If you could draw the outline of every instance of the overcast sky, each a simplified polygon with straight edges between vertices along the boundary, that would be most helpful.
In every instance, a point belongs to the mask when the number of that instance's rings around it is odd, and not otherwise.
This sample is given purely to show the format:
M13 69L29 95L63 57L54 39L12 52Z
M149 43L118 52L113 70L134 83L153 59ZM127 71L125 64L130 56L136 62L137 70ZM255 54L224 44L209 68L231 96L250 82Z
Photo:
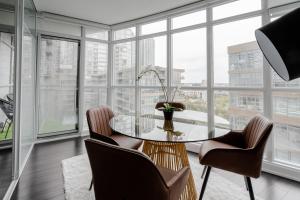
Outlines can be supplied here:
M183 83L199 83L206 79L206 28L174 34L172 38L173 46L173 67L185 69L184 78ZM213 27L214 47L214 75L215 83L228 83L228 55L227 50L228 46L254 41L255 41L254 31L261 26L261 17L256 17L254 18L218 25ZM213 8L213 18L218 19L257 10L261 8L261 0L241 0L217 7ZM153 39L155 40L155 65L162 66L166 66L166 37L158 37ZM175 19L173 22L175 27L180 27L184 25L191 25L194 20L196 24L205 20L205 10L192 15ZM162 22L142 27L142 33L150 33L165 30L166 25L165 21Z

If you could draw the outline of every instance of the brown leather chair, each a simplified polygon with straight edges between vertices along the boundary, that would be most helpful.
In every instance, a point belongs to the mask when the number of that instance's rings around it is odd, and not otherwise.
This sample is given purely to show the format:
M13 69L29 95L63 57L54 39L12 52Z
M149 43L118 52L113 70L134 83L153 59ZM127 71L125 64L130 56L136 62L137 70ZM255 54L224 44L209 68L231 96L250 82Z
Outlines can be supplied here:
M186 106L185 108L185 105L179 102L168 102L171 106L175 108L175 110L180 111L185 110ZM164 103L167 103L165 102L158 102L155 107L155 109L165 108L164 107Z
M263 156L265 145L270 134L272 130L273 124L267 119L260 115L258 115L252 118L243 131L232 131L225 135L203 143L200 150L199 157L201 164L207 166L206 173L203 183L199 199L201 200L203 197L205 189L209 176L211 168L213 167L225 170L239 174L244 176L246 184L251 200L255 200L254 196L250 177L257 178L260 176Z
M122 147L91 139L86 139L85 143L91 166L94 182L94 188L96 200L174 200L178 200L187 183L190 171L188 167L183 168L177 172L164 168L156 167L154 163L143 153L135 150L123 148Z
M90 133L90 137L94 139L97 139L105 142L110 143L121 146L127 148L137 149L141 146L142 142L142 141L137 139L131 138L128 137L120 134L113 131L109 125L109 122L114 115L110 108L109 108L105 106L100 106L102 107L92 108L88 110L87 109L86 115Z

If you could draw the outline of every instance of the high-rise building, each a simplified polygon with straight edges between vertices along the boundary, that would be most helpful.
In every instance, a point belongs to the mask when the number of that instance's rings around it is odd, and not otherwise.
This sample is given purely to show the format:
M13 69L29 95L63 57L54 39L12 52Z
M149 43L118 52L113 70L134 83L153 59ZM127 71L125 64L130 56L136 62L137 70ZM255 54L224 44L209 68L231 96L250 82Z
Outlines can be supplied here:
M298 93L278 91L273 91L272 94L273 114L272 118L275 123L273 131L275 138L275 145L274 145L276 157L277 158L300 164L300 153L298 149L300 148L300 97ZM256 42L249 42L228 47L229 65L229 87L242 86L263 87L263 74L263 57ZM229 104L228 115L233 129L239 129L245 126L249 119L251 117L257 113L263 113L263 97L262 92L242 90L244 91L233 92L229 92ZM274 73L273 72L272 83L273 87L295 87L300 86L300 79L290 82L285 82Z

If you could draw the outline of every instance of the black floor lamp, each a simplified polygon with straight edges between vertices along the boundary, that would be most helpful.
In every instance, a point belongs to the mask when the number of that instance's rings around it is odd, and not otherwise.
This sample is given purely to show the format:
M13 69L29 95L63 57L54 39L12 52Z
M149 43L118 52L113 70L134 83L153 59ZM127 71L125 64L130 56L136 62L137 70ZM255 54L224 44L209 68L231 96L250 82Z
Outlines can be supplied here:
M286 81L289 81L300 77L300 8L298 8L293 11L270 23L266 25L255 31L256 40L265 57L268 61L272 67L280 77Z

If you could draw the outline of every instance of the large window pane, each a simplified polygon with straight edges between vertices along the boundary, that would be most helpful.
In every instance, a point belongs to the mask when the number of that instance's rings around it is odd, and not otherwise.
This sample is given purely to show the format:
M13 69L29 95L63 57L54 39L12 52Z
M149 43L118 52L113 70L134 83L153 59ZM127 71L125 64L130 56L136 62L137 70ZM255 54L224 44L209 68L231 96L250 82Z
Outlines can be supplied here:
M257 17L219 25L213 27L214 45L214 78L215 86L246 87L263 87L263 68L262 55L255 40L254 31L261 26L261 17Z
M108 40L108 32L107 30L103 30L95 28L88 28L84 29L86 30L86 37L89 38L104 40Z
M149 115L154 115L154 114L158 115L162 115L162 112L155 109L155 105L159 102L165 101L165 99L162 90L159 88L155 88L151 89L141 89L141 114L144 115L148 114Z
M107 76L108 54L108 45L104 43L92 42L88 41L86 42L85 67L85 78L84 101L84 111L88 110L88 109L96 107L107 104L106 100L107 98L107 91L106 87L107 83ZM86 115L83 116L84 124L83 128L87 130Z
M113 76L114 84L117 85L134 85L135 83L135 42L127 42L125 43L115 44L113 47Z
M140 46L139 50L140 50L139 57L140 63L139 65L141 73L144 70L151 69L155 69L159 74L166 84L167 76L166 66L167 62L167 53L166 36L162 36L158 37L141 40L140 42ZM140 85L153 86L160 86L160 82L156 76L157 75L152 72L147 72L139 81Z
M236 1L218 6L213 8L213 19L215 20L223 18L241 14L253 11L260 10L261 8L261 0L238 0Z
M7 101L11 100L7 97L12 97L13 100L13 79L14 57L14 38L13 34L0 32L0 98L5 100ZM5 109L1 109L0 112L0 130L3 132L0 132L0 142L4 140L11 139L12 139L12 126L9 127L8 124L5 124L7 117L5 113L7 113ZM13 102L11 106L11 113L13 110ZM6 125L5 127L3 126Z
M291 92L277 91L272 93L273 105L273 120L276 124L273 130L274 138L274 146L275 160L279 160L279 161L291 163L291 164L300 166L300 125L299 127L300 121L300 93L296 92Z
M176 17L172 19L172 29L175 29L184 27L189 26L206 22L206 10L203 10L195 12L180 16Z
M215 109L215 125L217 126L240 130L244 128L251 118L258 113L263 113L263 96L261 92L251 91L215 91L214 95Z
M178 33L172 35L173 53L172 51L173 58L172 81L173 85L190 86L206 86L207 68L206 59L207 61L206 54L206 28L198 29L195 30Z
M118 114L134 114L135 112L135 90L131 88L115 88L114 90L113 88L112 99L112 107L114 112Z
M159 32L162 32L167 30L167 22L166 20L162 20L162 21L155 22L147 24L141 26L141 35L151 34Z
M84 93L84 111L86 111L91 108L99 107L100 106L107 105L107 90L108 89L97 86L85 86ZM86 119L86 115L84 113L83 118L84 123L83 128L86 129L88 128Z
M86 42L85 73L85 85L99 85L103 86L107 85L107 74L108 54L108 45L103 43L93 42L88 42L90 41Z
M77 99L78 69L78 51L79 43L75 41L71 41L52 38L42 38L41 45L41 54L40 77L39 121L39 134L71 130L77 129L78 117Z
M182 112L175 112L174 114L174 118L188 122L203 124L207 124L207 94L206 90L195 90L197 89L192 90L188 90L174 89L172 95L173 97L175 94L174 100L175 102L179 102L183 103L186 107L186 108L187 109ZM177 92L174 94L175 90Z
M117 30L113 32L113 39L116 40L131 38L136 36L136 29L135 27L131 27L129 28Z

